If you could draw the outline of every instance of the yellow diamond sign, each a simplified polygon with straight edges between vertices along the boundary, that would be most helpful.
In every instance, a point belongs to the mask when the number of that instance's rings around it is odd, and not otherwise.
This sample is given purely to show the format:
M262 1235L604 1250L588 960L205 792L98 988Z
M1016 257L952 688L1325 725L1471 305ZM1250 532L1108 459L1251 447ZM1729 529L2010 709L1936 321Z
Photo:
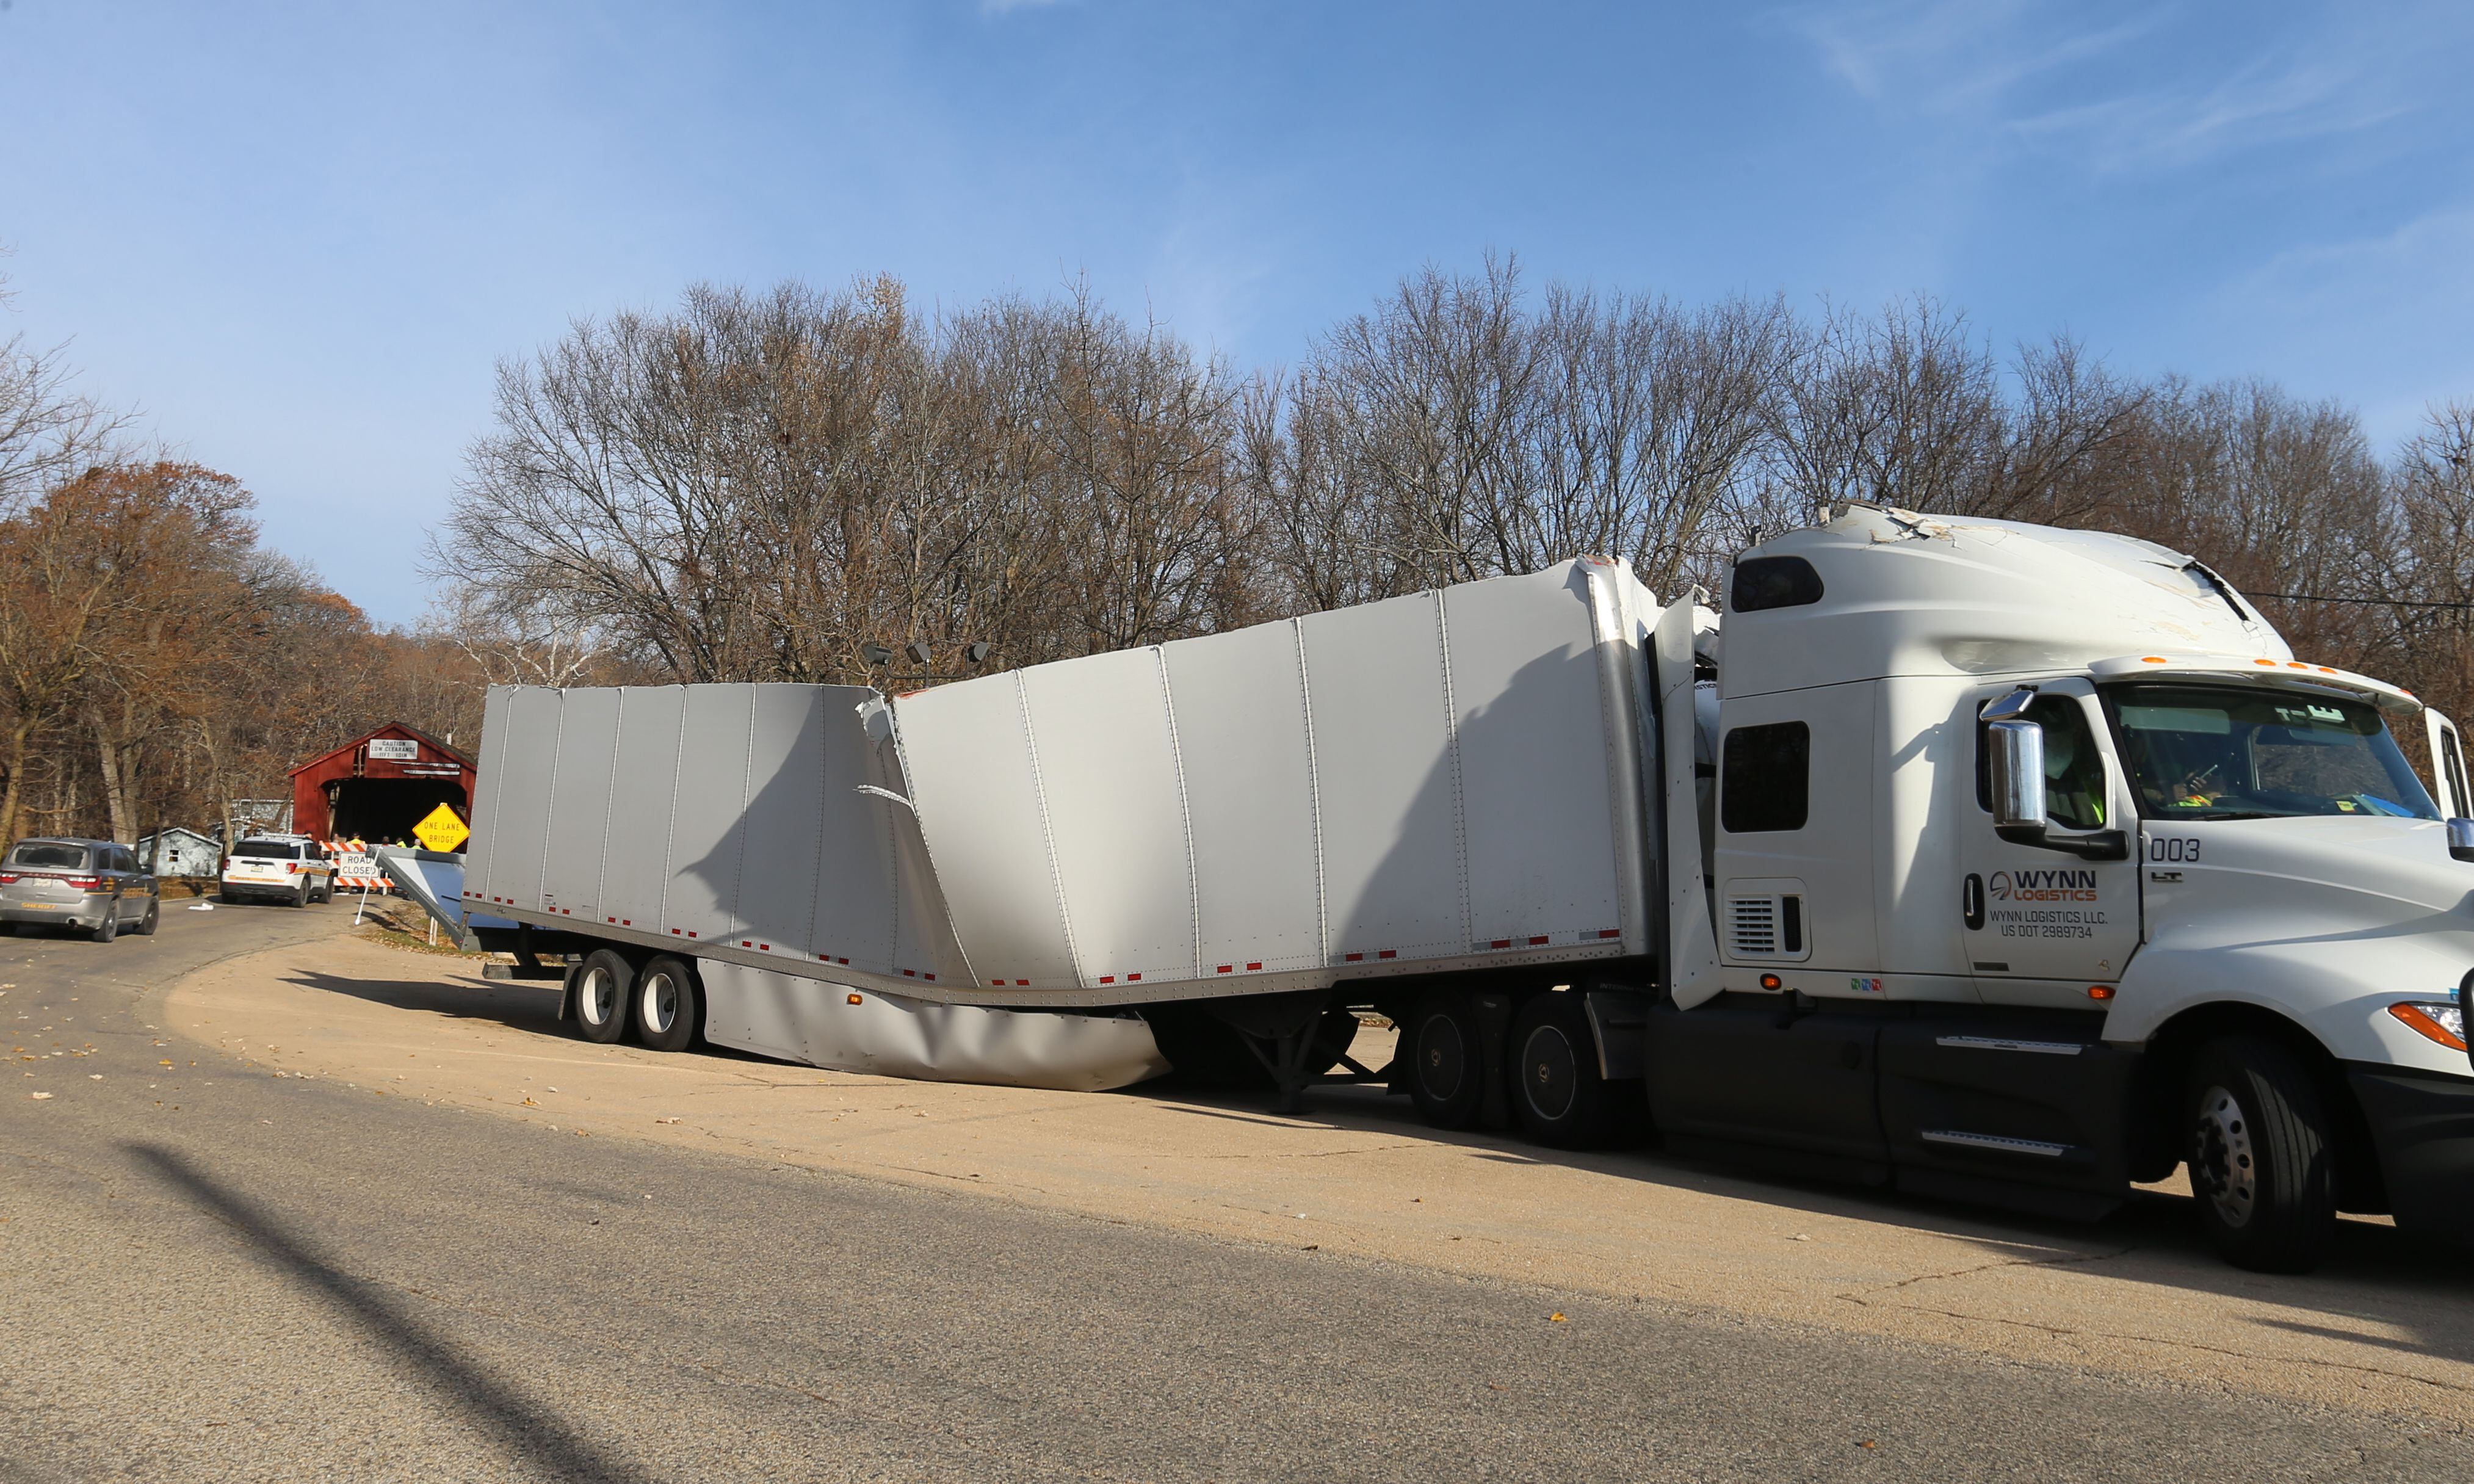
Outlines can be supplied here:
M470 829L449 805L441 803L414 828L413 834L424 848L440 853L450 853L460 848L471 837Z

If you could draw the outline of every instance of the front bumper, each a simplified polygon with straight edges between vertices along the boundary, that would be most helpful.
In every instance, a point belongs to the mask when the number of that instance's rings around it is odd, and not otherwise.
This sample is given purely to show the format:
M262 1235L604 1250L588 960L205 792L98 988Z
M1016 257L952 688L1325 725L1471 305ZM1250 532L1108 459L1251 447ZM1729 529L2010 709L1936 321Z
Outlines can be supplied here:
M2350 1062L2347 1076L2369 1124L2394 1217L2401 1229L2461 1245L2474 1245L2474 1077Z

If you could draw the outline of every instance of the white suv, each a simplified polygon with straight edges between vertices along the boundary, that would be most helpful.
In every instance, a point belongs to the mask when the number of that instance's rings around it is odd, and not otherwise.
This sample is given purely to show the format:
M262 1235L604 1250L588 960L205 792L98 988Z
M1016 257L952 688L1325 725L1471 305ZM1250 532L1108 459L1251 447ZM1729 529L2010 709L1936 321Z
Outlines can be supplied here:
M273 835L247 837L231 846L221 870L221 895L226 902L234 903L255 898L286 902L295 907L332 900L334 867L315 839L305 836Z

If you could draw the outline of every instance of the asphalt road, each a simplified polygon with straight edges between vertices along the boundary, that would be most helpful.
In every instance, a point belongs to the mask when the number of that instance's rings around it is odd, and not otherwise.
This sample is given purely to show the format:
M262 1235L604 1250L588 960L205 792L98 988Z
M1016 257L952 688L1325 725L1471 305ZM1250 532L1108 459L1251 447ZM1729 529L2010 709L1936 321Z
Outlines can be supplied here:
M168 912L155 939L0 939L0 1020L14 1070L0 1092L0 1479L2451 1479L2474 1478L2474 1438L2433 1424L1650 1304L1617 1302L1287 1248L1218 1240L457 1112L370 1087L272 1075L177 1035L158 1013L164 985L196 963L340 928L338 907Z

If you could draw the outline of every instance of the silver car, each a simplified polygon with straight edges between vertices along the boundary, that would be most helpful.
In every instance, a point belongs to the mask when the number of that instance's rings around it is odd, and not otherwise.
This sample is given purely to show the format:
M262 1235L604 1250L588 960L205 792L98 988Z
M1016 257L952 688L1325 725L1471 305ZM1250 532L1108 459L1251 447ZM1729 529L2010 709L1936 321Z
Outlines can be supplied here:
M155 933L159 919L159 888L155 878L143 870L131 848L106 840L40 838L18 841L0 862L0 933L12 933L25 924L56 925L90 934L96 941L109 942L123 927L146 936Z

